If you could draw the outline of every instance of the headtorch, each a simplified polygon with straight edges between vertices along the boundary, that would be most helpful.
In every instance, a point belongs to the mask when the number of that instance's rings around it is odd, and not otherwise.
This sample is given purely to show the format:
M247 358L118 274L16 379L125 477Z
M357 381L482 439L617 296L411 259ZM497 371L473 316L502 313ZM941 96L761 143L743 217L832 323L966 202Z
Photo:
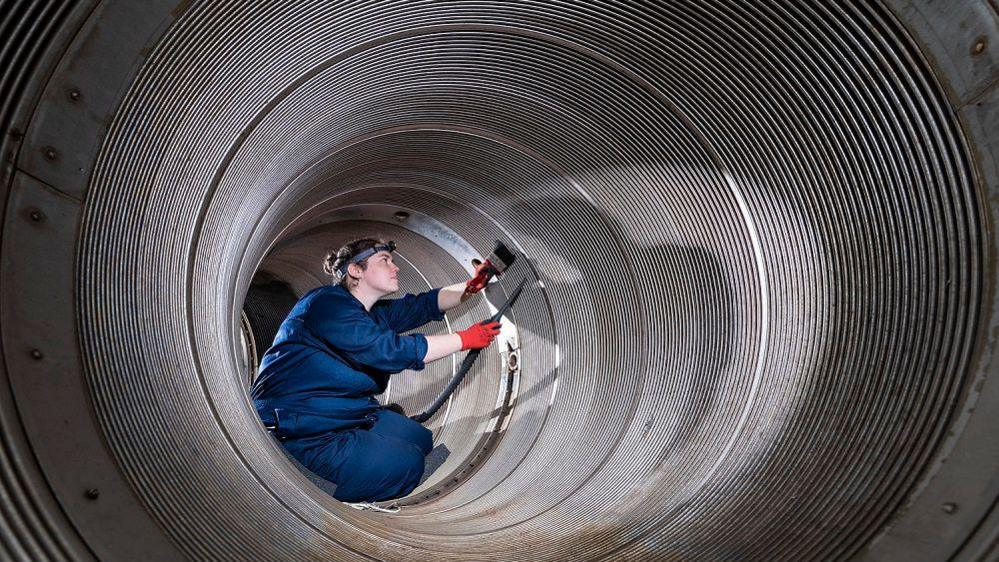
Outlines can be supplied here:
M393 241L389 241L385 244L381 244L365 250L354 256L340 267L339 272L341 276L346 275L346 271L350 264L358 263L379 252L386 251L392 253L396 250L396 245Z

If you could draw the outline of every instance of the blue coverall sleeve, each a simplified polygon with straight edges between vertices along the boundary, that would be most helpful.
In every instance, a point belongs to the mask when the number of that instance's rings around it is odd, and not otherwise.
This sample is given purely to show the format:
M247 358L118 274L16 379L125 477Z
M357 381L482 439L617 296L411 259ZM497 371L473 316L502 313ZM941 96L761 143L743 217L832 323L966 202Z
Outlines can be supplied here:
M440 289L436 288L418 295L408 294L398 299L377 301L371 309L371 313L378 316L396 332L404 332L418 327L431 321L444 319L444 313L439 309L438 296Z
M339 353L347 361L354 364L392 373L408 369L420 370L425 367L424 358L429 347L423 334L399 335L393 330L379 325L361 309L346 310L325 299L317 299L304 320L307 327L313 334Z

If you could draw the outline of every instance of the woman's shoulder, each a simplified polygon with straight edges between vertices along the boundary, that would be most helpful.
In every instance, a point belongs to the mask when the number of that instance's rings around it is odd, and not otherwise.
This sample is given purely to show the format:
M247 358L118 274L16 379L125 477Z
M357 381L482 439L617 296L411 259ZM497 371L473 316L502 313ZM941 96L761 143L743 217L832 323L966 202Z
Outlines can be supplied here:
M324 315L351 316L365 312L362 304L352 295L340 285L325 285L312 290L307 293L300 300L306 313L320 313Z

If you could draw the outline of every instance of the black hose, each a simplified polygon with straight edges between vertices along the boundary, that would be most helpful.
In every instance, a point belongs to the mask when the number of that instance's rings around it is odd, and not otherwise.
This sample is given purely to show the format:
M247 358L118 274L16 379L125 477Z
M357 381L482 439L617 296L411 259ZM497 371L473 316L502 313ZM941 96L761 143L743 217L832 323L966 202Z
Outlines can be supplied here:
M460 368L448 385L425 412L410 417L415 421L422 423L426 421L436 413L460 384L473 365L482 350L476 349L470 351L463 360ZM500 309L490 318L481 323L497 322L513 305L519 296L527 279L520 282Z

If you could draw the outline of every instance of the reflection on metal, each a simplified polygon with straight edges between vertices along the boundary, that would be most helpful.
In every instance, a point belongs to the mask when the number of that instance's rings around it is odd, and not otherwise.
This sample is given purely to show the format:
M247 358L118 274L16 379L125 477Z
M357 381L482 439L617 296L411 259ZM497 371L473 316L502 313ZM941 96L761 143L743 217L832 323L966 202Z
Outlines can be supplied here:
M996 12L986 1L855 3L400 2L375 0L358 3L95 2L64 10L15 1L1 24L3 197L0 404L0 558L393 560L808 559L938 560L996 552L997 446L999 302L996 280L999 114ZM264 432L244 391L251 350L240 337L272 330L297 295L328 281L319 264L324 252L357 235L381 235L398 241L402 291L413 292L467 278L471 260L502 240L526 255L505 278L530 280L510 326L517 339L484 353L433 430L452 455L395 515L349 510L308 482ZM439 362L393 381L392 399L414 412L434 398L453 373L453 363ZM508 290L505 281L425 331L442 334L484 318Z
M258 351L253 331L246 312L245 311L240 313L240 343L242 372L245 373L245 378L247 382L247 388L251 385L256 377L259 364L260 351Z

